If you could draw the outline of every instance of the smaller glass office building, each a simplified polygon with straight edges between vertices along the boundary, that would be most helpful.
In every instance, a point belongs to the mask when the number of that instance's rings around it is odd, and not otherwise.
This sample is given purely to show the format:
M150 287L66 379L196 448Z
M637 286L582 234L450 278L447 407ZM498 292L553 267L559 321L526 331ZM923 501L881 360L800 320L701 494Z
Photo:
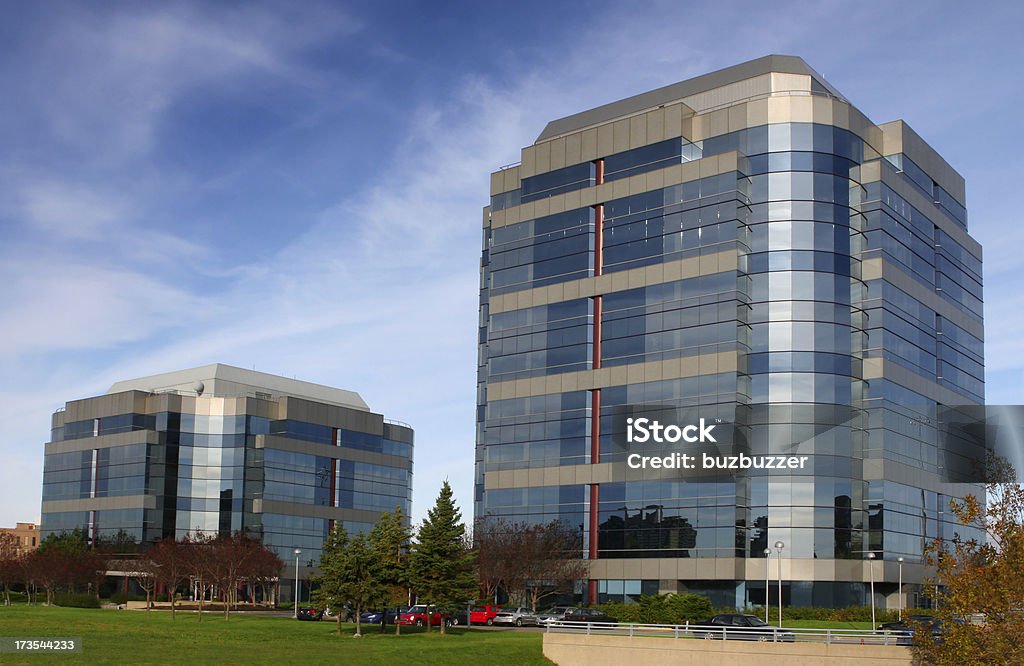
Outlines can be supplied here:
M294 549L301 549L302 578L318 563L321 546L335 523L340 522L350 531L368 531L382 513L399 507L409 517L412 482L413 429L372 412L357 393L218 364L117 383L105 395L72 401L53 415L51 441L45 445L41 536L82 528L93 542L127 537L143 544L196 532L218 534L245 531L276 551L285 563L294 562Z

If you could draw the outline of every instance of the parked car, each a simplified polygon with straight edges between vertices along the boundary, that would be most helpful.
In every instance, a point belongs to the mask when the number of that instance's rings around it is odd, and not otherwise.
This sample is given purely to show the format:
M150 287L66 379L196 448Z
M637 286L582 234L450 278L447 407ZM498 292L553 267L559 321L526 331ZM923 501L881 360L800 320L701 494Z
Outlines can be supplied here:
M720 614L704 622L690 625L691 630L698 636L707 639L723 639L794 642L795 638L793 632L777 628L768 624L757 616L742 614ZM713 631L701 631L701 628L715 629Z
M300 606L297 611L297 619L307 621L319 621L323 618L324 610L309 606L303 607Z
M567 613L576 609L576 607L570 606L554 606L537 615L538 624L546 625L548 623L552 621L561 621Z
M444 622L445 626L452 626L457 623L454 618L449 614L439 610L435 607L431 607L428 615L427 605L417 605L411 607L399 615L397 624L406 625L425 626L428 620L429 614L429 621L431 626L439 626Z
M469 619L469 624L480 624L493 625L495 618L500 610L500 607L489 605L480 605L471 608Z
M517 626L531 625L536 626L538 623L538 617L528 608L521 607L517 608L506 608L497 613L493 620L495 624L509 624Z
M564 614L564 621L569 622L603 623L608 624L618 624L618 619L603 612L597 609L587 608L576 608Z
M367 624L381 624L382 620L387 624L395 624L397 619L402 612L406 612L408 609L401 609L391 608L383 611L369 611L365 612L360 615L360 622Z
M943 621L927 615L912 615L905 620L880 624L877 630L895 635L899 644L912 644L914 637L918 631L928 632L935 641L943 641L944 631ZM953 621L960 624L965 621L958 618Z

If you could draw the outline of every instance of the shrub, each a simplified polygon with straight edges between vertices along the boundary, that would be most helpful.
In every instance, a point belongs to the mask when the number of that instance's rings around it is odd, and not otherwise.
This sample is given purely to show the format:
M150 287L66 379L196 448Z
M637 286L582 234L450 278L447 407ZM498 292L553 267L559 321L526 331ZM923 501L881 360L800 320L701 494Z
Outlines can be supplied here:
M674 623L697 622L708 619L713 613L713 607L709 600L702 595L691 593L670 595L668 603L673 610L675 619Z
M114 593L110 597L110 603L123 604L129 601L146 601L146 596L144 595L125 593Z
M58 594L54 596L54 605L64 607L87 608L100 608L100 602L93 594Z
M601 610L625 623L662 624L682 624L706 619L713 614L713 609L707 598L698 594L689 593L648 596L641 596L636 603L626 604L619 602L607 602L598 606Z

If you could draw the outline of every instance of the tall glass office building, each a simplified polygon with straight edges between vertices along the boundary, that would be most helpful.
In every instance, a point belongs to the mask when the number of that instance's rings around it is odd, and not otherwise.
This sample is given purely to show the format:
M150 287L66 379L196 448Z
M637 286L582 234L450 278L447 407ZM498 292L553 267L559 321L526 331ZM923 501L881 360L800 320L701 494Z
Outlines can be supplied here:
M984 400L981 246L967 233L964 179L901 120L875 125L799 57L769 56L550 122L534 144L523 149L521 162L491 174L491 205L484 209L481 272L475 514L530 524L558 519L579 529L581 550L590 561L589 600L627 600L643 594L690 591L706 594L718 605L764 604L768 575L774 605L780 565L784 604L839 607L867 603L872 577L879 605L896 607L901 559L904 605L918 604L925 542L954 532L946 501L978 488L949 482L939 432L942 406L978 404ZM643 416L674 424L715 423L732 453L808 456L804 468L719 470L635 469L626 464L629 454L667 455L685 448L626 442L625 418Z
M106 395L72 401L53 415L51 441L45 444L41 536L82 528L93 541L127 536L142 544L199 531L215 535L244 531L256 537L288 563L295 560L294 549L302 549L301 562L306 570L316 565L327 534L339 521L350 531L369 531L381 513L399 507L409 517L412 481L413 430L371 411L359 395L353 392L218 364L116 383Z

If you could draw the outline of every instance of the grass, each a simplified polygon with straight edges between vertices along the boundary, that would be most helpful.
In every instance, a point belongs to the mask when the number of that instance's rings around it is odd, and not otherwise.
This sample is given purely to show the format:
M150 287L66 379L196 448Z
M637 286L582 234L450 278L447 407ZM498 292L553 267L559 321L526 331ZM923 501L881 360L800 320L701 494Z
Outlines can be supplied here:
M377 626L369 627L361 640L352 638L354 625L343 625L343 634L338 636L333 622L296 622L289 617L232 615L228 622L221 615L205 614L200 623L195 613L179 613L175 621L168 612L98 610L16 605L0 609L0 637L74 637L82 639L83 650L79 654L52 655L0 655L2 663L179 664L221 663L384 664L410 663L421 664L552 664L542 656L542 633L532 632L470 630L454 628L443 639L435 628L429 635L422 629L403 627L401 636L393 636L393 628L381 635Z

